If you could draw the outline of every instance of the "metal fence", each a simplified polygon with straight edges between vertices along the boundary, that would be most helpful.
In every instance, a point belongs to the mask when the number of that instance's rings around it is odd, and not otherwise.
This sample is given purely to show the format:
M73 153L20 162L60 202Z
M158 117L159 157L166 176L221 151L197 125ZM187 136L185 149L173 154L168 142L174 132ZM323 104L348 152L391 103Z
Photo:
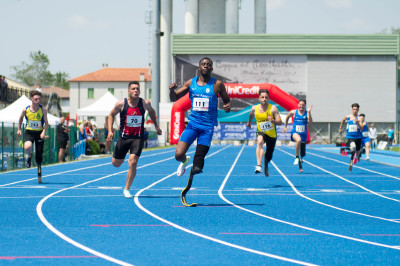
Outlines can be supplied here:
M22 132L21 136L17 135L18 123L11 123L1 122L0 133L1 138L0 143L0 170L5 171L25 168L25 163L24 136L25 128L22 128ZM43 165L53 164L58 162L59 145L58 143L55 126L49 126L46 136L43 154ZM79 140L78 128L74 126L70 126L69 139L65 160L69 161L73 161L73 147ZM106 137L104 134L104 129L96 129L96 140L102 145L104 145ZM118 137L118 131L114 131L114 139L110 147L109 153L113 152L116 140ZM32 167L36 167L35 154L35 148L33 144L32 153Z
M25 89L13 87L11 86L5 86L3 83L0 90L0 101L11 103L18 99L23 95L24 95L29 98L31 97L29 95L30 91ZM46 106L49 98L49 94L42 93L41 104Z

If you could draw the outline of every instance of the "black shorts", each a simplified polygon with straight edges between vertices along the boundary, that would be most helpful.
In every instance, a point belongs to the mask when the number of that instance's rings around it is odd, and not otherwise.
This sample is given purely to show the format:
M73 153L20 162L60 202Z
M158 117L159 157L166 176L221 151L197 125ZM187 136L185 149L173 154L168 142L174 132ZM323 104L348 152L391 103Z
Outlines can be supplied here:
M350 143L353 142L356 144L356 151L360 151L361 149L361 138L359 139L347 139L347 147L350 147Z
M67 144L68 140L69 139L58 139L59 148L62 149L66 149Z
M42 131L25 130L25 142L28 141L32 142L33 144L36 140L37 141L41 139L40 136L42 132Z
M121 137L119 137L114 151L113 156L116 159L124 159L129 149L130 153L130 154L134 154L139 157L140 157L144 144L144 139L140 138L129 139L125 139Z

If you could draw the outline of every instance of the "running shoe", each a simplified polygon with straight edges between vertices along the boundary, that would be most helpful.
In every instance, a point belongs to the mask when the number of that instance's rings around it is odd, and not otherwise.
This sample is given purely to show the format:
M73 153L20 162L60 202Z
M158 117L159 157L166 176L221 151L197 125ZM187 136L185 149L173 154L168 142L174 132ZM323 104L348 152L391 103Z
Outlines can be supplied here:
M354 166L357 162L358 161L357 158L354 158L353 163Z
M299 159L300 158L296 157L293 164L296 165L300 164L299 163Z
M262 172L262 170L261 166L256 166L255 171L256 175L257 174Z
M131 195L129 190L124 190L123 193L126 199L127 198L133 198L133 196Z
M366 157L366 160L369 161L371 159L368 157Z
M26 168L30 168L31 166L31 158L27 158L26 164Z
M177 170L177 176L181 176L185 173L186 167L189 164L190 160L190 156L186 156L186 161L180 164Z

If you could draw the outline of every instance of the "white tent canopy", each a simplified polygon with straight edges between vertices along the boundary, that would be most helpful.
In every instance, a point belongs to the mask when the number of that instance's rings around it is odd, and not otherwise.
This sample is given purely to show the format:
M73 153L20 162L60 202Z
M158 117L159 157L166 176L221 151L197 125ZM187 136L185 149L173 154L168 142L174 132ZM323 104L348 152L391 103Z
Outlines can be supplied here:
M0 122L13 123L17 123L19 122L19 118L24 108L25 108L32 103L24 94L20 98L7 107L0 111ZM47 115L48 119L49 125L57 125L59 122L59 118L54 116L50 114Z
M83 108L78 109L77 111L77 115L82 116L108 116L118 100L116 97L109 92L107 92L100 98L95 102Z

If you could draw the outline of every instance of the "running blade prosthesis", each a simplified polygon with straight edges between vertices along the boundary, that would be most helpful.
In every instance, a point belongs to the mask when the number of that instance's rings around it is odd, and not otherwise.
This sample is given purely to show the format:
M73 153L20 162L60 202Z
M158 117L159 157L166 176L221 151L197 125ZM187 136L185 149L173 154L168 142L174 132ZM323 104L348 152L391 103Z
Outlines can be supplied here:
M302 164L302 160L299 159L299 163L298 164L300 173L304 172L303 171Z
M353 159L351 157L350 161L349 170L351 173L353 164Z
M197 203L188 204L186 200L186 194L190 189L192 185L193 177L192 171L189 176L188 182L186 187L185 188L181 193L181 200L184 206L189 207L196 207L197 205Z
M42 182L42 175L41 166L39 163L38 168L38 183L41 184Z

